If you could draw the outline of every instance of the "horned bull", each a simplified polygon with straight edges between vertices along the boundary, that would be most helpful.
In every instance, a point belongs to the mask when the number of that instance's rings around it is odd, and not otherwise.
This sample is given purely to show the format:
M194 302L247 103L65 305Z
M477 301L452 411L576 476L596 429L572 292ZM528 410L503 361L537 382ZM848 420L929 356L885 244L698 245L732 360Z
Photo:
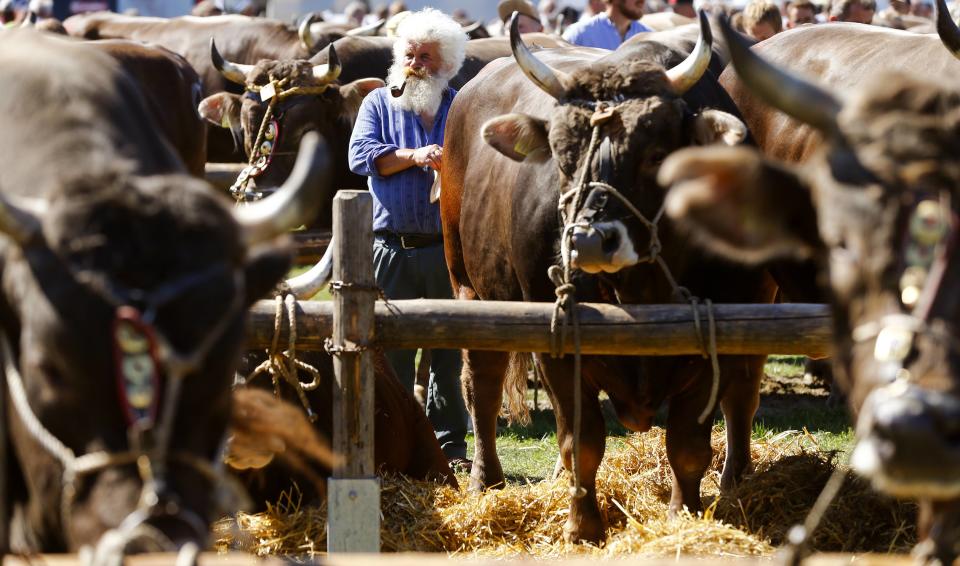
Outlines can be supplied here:
M834 312L834 377L846 392L856 419L856 443L850 465L882 492L921 501L920 542L916 555L928 563L951 564L960 552L960 353L956 344L960 307L955 289L960 282L960 253L957 246L960 169L960 89L926 77L892 72L879 73L841 96L791 74L762 59L724 22L724 31L740 81L766 103L816 130L824 140L802 169L763 157L751 149L689 149L670 157L659 177L670 188L666 213L684 223L704 246L745 263L812 258L818 267ZM940 2L941 25L947 25L946 45L957 45L960 35Z
M662 159L677 148L692 144L740 143L747 134L732 105L709 71L711 35L706 17L700 17L701 35L693 52L684 52L654 41L640 42L614 53L577 47L530 52L512 25L511 44L517 66L507 59L492 63L459 93L450 111L441 173L443 189L440 197L446 255L456 297L468 300L556 300L555 285L547 272L556 273L558 258L573 269L563 292L575 292L577 301L670 302L676 299L674 281L696 296L724 302L759 302L771 299L771 289L763 275L694 253L659 216L663 196L654 179ZM624 357L583 357L581 391L575 391L573 360L536 356L556 411L561 454L567 470L576 469L582 491L572 498L564 535L571 540L601 541L605 538L604 521L596 501L596 473L604 451L604 424L596 394L606 390L623 424L634 430L647 430L661 402L670 403L667 447L674 478L670 508L700 510L699 485L710 460L710 417L719 402L727 419L729 444L722 485L731 487L749 466L749 437L763 359L719 357L719 379L713 381L710 362L699 358L636 359ZM462 377L477 439L470 487L480 489L503 485L504 475L495 451L496 421L506 380L525 376L507 353L466 351ZM578 403L582 430L574 433ZM579 438L579 455L572 447Z

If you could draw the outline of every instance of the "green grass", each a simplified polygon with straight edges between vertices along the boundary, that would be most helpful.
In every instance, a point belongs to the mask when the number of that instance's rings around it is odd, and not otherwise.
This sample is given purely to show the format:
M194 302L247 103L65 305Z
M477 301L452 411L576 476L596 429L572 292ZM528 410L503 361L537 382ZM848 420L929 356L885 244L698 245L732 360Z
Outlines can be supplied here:
M786 395L775 393L762 396L761 405L753 426L753 439L759 439L790 430L802 431L805 427L822 450L850 453L854 437L847 411L844 406L827 406L826 396L802 395ZM535 482L551 477L559 453L553 411L545 409L531 412L532 422L529 426L508 425L502 420L498 429L497 448L507 481L511 483ZM765 368L768 378L797 378L803 375L803 357L771 356ZM607 453L622 448L627 431L612 415L607 415ZM658 426L664 426L665 411L661 411L654 423ZM474 438L468 435L468 455L472 458ZM715 423L723 426L723 418L717 418ZM546 395L541 391L541 399Z
M776 395L769 395L761 400L761 407L754 422L753 437L758 439L790 430L802 430L806 428L822 450L848 453L852 448L854 437L846 407L828 407L824 397L799 398L795 400L778 399ZM498 430L497 447L507 480L512 483L542 480L551 476L559 453L556 437L556 428L553 410L532 411L532 422L529 426L509 425L502 421ZM805 357L800 356L770 356L765 367L766 376L774 378L795 378L803 374ZM607 451L615 450L623 445L622 439L629 433L612 415L605 414L608 432ZM311 300L332 300L329 289L324 289ZM310 268L306 266L292 269L287 277L299 275ZM468 456L473 457L474 437L468 435ZM665 423L665 411L661 411L654 424L662 427ZM546 400L546 394L541 389L540 398ZM714 421L723 426L722 417ZM532 400L532 393L528 393L528 400Z

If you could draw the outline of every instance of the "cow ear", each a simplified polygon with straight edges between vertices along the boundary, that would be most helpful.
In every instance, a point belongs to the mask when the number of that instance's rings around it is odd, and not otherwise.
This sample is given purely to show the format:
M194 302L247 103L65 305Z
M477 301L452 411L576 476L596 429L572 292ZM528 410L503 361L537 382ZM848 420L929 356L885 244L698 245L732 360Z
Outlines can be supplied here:
M506 114L487 121L482 127L481 131L484 141L502 154L516 161L542 162L548 159L550 155L547 124L546 122L524 114Z
M240 95L225 92L221 92L204 98L198 106L198 111L201 117L212 124L223 128L232 129L239 126L241 108Z
M374 90L385 86L385 82L378 78L364 78L349 83L340 87L340 92L345 102L347 111L350 115L355 116L359 110L362 101L368 94Z
M709 145L720 143L730 146L738 145L743 142L747 135L747 127L740 119L733 115L722 111L710 109L702 111L693 119L693 142L697 145Z
M810 193L803 179L791 171L777 166L765 160L754 148L717 146L703 148L687 148L673 153L662 165L658 174L659 184L670 189L665 200L665 212L694 237L700 245L717 254L741 263L754 264L782 258L806 259L822 248L816 223L816 213Z
M269 245L258 246L251 250L244 268L246 300L245 306L251 305L258 300L265 298L285 276L291 266L291 255L288 249L283 246L277 246Z

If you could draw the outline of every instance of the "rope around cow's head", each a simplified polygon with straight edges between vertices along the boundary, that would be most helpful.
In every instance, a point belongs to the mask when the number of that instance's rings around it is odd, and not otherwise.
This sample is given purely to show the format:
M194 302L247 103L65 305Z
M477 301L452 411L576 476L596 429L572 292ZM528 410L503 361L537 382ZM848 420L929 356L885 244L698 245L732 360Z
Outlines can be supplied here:
M267 85L246 84L246 91L259 97L260 101L268 104L261 122L255 142L251 147L247 166L242 169L229 191L238 204L258 200L264 197L262 193L246 190L250 180L263 174L272 162L280 135L280 121L282 114L275 114L276 105L292 97L324 94L330 86L329 84L312 86L296 86L286 89L286 85L290 82L290 76L278 80L271 76Z

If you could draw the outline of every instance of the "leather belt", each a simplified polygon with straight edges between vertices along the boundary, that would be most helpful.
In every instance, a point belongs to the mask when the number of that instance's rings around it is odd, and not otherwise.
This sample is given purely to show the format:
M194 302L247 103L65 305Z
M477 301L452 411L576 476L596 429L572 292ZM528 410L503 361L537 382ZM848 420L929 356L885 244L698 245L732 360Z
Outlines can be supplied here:
M427 247L444 243L442 234L397 233L386 231L376 231L375 236L382 239L388 243L398 245L404 249L411 249Z

